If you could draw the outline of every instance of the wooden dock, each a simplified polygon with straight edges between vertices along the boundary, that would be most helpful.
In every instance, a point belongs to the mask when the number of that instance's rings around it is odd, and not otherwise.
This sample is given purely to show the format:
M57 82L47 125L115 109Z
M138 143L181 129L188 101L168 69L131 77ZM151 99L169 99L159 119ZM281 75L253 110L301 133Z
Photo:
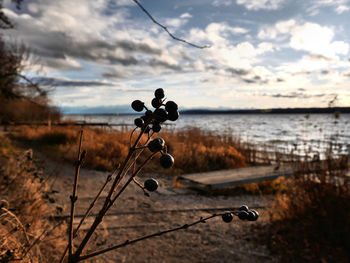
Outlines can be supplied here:
M191 174L183 175L178 178L178 181L183 184L195 188L204 190L225 188L237 185L252 183L268 180L273 180L281 176L290 176L294 174L295 168L293 164L282 164L280 165L258 166L251 167L226 170Z

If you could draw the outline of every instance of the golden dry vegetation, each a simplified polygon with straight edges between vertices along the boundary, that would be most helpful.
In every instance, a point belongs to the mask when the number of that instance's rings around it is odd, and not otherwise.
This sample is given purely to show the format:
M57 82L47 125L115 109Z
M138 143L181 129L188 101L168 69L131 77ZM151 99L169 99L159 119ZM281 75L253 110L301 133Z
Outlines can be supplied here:
M157 158L145 169L149 171L156 167L158 172L176 174L207 171L213 170L235 168L246 166L246 161L244 156L235 146L233 138L222 137L205 133L198 128L193 128L177 132L165 131L155 135L152 137L162 137L165 141L167 146L168 152L174 156L175 160L174 168L169 171L164 169L160 170L157 163ZM112 170L118 163L122 162L128 152L130 145L130 139L131 131L123 131L95 129L84 127L83 147L88 153L85 160L85 165L91 169L104 170ZM37 127L21 126L12 136L16 139L40 148L52 156L61 158L72 163L76 160L78 139L80 127ZM145 156L150 152L145 151ZM135 138L136 134L132 136Z
M54 215L54 211L48 205L48 196L49 190L47 186L40 178L39 171L33 163L31 150L26 151L21 153L13 147L10 141L5 137L0 134L0 238L0 262L11 262L14 260L21 260L21 262L53 262L57 261L64 246L64 224L55 221L50 218Z

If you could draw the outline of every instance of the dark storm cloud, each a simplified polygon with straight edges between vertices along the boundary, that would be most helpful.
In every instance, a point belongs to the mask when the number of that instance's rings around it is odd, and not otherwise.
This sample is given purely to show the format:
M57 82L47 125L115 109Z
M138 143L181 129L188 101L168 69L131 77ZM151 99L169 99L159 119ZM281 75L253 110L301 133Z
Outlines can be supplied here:
M120 64L124 66L129 66L133 65L144 64L144 62L137 59L135 55L139 55L158 56L162 54L162 50L151 46L145 43L129 40L107 41L103 39L90 39L85 41L61 31L48 31L44 28L38 28L38 26L33 25L34 22L18 19L18 28L7 32L7 36L9 40L17 39L26 44L31 52L41 57L44 62L47 59L61 59L62 61L58 64L58 68L62 68L61 64L63 63L66 58L70 58L74 60L81 60L97 62L109 64ZM51 61L50 66L55 66L55 62ZM116 52L119 50L124 52Z
M108 83L99 81L95 81L75 80L71 80L55 78L39 77L41 78L32 78L31 80L44 86L61 87L82 87L101 86L114 86L110 83Z

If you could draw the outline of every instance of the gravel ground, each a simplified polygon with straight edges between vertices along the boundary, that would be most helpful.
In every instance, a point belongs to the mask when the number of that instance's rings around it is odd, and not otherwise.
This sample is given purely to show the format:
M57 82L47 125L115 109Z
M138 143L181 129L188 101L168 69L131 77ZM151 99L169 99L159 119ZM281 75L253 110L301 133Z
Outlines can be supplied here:
M84 253L98 250L146 235L196 221L201 217L209 216L213 212L206 211L207 208L215 208L238 207L244 203L250 207L261 207L267 204L266 198L259 196L205 196L189 189L173 187L173 177L166 175L150 175L144 174L138 179L141 183L150 176L159 180L160 188L155 192L151 193L150 197L145 196L140 188L134 183L130 184L114 205L90 241L89 246ZM243 222L236 218L230 223L224 223L219 216L203 224L199 224L193 227L142 241L92 258L89 262L168 262L204 262L219 263L232 262L256 263L279 262L276 258L271 256L265 247L254 244L251 240L252 233L250 229L250 224L262 224L268 220L265 208L259 208L260 217L258 222ZM62 216L68 215L70 210L69 198L73 187L74 167L67 165L53 162L40 155L47 182L52 185L53 193L51 194L53 205L57 207L58 214ZM107 178L108 173L82 169L80 173L78 195L76 224L96 194ZM83 226L78 239L82 236L91 223L94 217L90 217ZM105 198L101 199L96 206L98 207ZM97 209L92 213L98 213ZM105 192L101 195L106 196Z

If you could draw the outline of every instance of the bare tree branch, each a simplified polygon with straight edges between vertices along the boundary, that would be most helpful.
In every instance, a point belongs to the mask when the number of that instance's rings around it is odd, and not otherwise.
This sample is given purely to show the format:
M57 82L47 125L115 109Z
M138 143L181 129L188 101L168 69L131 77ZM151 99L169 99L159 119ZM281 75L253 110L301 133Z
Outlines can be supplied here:
M153 16L142 6L138 0L133 0L140 8L152 21L154 23L160 27L165 31L167 32L169 36L175 40L182 42L196 48L202 49L206 48L210 48L212 46L206 45L202 46L195 44L194 44L183 39L179 38L175 36L163 25L153 18Z

